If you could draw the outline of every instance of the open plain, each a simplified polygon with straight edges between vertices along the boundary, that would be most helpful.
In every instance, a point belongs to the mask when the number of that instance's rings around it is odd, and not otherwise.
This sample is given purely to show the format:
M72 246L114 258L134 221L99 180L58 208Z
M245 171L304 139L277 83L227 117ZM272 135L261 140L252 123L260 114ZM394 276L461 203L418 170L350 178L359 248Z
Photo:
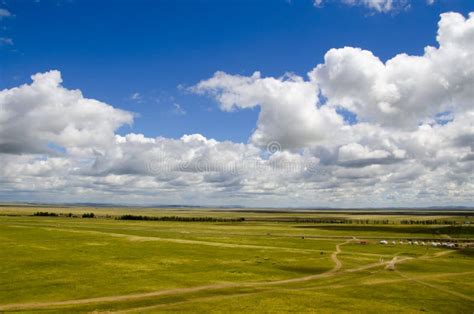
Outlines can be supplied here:
M141 313L168 311L211 312L215 311L264 312L284 311L407 312L471 313L474 309L474 249L468 247L474 239L473 217L471 212L415 212L410 215L404 212L322 211L304 212L190 209L71 208L65 207L3 206L0 212L0 312L108 312ZM94 212L94 218L82 218L84 213Z

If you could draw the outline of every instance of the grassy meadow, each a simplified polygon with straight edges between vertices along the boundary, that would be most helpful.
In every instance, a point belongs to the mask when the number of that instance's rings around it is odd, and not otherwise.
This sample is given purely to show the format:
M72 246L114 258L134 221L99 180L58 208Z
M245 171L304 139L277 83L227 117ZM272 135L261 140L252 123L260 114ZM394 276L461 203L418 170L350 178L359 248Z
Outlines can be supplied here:
M74 208L65 207L5 206L0 208L0 312L58 313L109 312L140 313L171 312L329 312L410 313L474 313L474 249L463 247L474 240L474 217L469 213L450 214L437 212L410 215L404 212L388 215L381 212L368 213L348 212L310 212L306 213L197 210L185 209ZM150 217L188 217L187 221L116 220L125 213ZM408 240L457 242L458 248L434 247L427 245L409 245ZM215 217L220 221L190 221L194 217ZM58 214L58 216L33 216L38 211ZM81 218L83 213L95 213L95 218ZM379 244L382 239L388 240L388 245ZM437 221L430 225L420 221Z

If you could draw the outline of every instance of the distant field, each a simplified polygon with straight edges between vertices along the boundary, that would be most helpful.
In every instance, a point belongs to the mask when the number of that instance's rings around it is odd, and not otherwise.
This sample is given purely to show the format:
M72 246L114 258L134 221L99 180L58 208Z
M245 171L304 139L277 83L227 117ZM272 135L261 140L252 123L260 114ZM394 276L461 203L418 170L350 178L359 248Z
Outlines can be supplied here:
M437 247L405 244L410 240L452 242L463 247L474 241L474 217L468 212L457 212L455 216L445 212L386 215L382 213L327 212L295 213L273 213L179 209L76 208L64 207L6 206L0 208L0 312L102 312L149 313L165 311L190 312L268 312L283 311L403 313L433 312L444 313L474 313L474 249ZM214 222L121 220L115 219L126 214L154 217L209 217L223 220ZM38 211L58 214L59 216L31 216ZM97 218L81 218L83 213L94 213ZM378 244L381 239L389 240L389 245ZM241 217L243 221L229 221Z

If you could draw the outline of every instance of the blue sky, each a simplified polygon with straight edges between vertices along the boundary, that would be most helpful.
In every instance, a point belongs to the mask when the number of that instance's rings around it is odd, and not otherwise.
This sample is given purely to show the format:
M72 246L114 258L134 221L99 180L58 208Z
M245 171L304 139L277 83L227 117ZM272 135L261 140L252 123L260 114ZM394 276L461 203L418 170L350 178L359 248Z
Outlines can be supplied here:
M155 136L179 138L184 134L200 133L210 138L246 142L254 129L258 116L258 108L229 113L220 111L213 100L188 93L178 86L191 86L208 77L218 70L236 74L249 75L258 70L265 76L280 76L289 71L303 76L322 60L328 49L350 46L368 49L384 61L399 53L422 54L424 45L436 45L435 35L440 13L451 10L465 14L474 8L474 2L466 0L441 0L428 7L424 1L413 1L411 8L401 12L375 13L364 7L347 6L333 2L316 9L310 0L228 1L42 1L4 1L4 5L15 17L1 20L3 28L1 36L11 38L15 44L0 47L0 89L30 82L30 74L55 69L61 70L66 88L80 88L86 97L97 99L138 114L132 128L122 127L121 133L135 132ZM186 113L177 113L174 104L178 104ZM135 93L141 94L138 101L130 98Z
M0 201L95 202L201 205L387 207L395 206L472 205L474 186L474 135L472 127L474 116L474 0L354 0L184 1L0 0L0 165Z

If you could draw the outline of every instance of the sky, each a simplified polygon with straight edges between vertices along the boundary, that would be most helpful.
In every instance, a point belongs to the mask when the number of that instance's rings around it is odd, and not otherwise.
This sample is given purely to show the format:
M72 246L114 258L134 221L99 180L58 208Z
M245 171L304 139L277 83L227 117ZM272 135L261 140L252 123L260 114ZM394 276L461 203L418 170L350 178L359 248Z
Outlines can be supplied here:
M0 201L93 202L136 204L229 205L277 207L370 207L455 205L473 206L473 185L474 13L474 2L467 0L364 0L180 1L2 0L0 4L0 195Z

